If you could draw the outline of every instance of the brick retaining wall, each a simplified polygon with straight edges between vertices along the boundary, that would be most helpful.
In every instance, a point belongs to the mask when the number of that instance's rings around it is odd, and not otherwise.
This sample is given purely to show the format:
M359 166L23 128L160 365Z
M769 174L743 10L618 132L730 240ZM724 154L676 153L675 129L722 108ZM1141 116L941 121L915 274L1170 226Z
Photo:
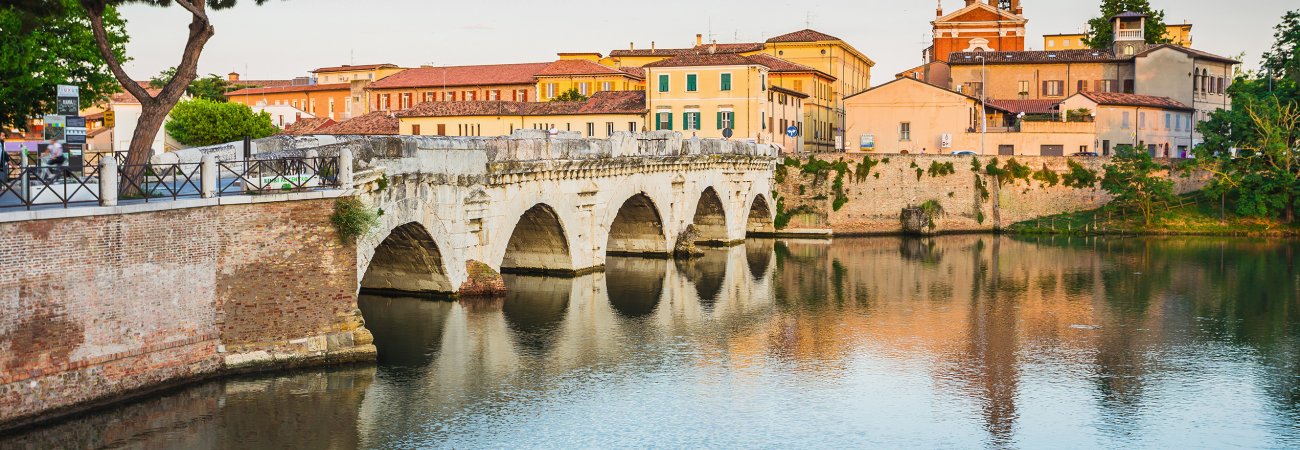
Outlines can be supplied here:
M187 208L136 213L0 223L0 343L0 429L59 414L154 387L231 371L373 359L375 350L356 310L356 249L340 242L330 220L334 199L315 199Z

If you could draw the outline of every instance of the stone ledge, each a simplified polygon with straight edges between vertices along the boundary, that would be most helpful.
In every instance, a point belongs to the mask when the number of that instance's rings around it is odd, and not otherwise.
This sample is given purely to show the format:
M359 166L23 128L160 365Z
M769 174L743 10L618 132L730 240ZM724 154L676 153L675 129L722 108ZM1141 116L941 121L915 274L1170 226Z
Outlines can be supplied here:
M0 223L53 219L88 217L188 209L224 205L268 203L345 197L354 194L352 189L326 190L283 194L245 195L223 197L183 199L115 206L92 206L44 209L31 211L0 212Z

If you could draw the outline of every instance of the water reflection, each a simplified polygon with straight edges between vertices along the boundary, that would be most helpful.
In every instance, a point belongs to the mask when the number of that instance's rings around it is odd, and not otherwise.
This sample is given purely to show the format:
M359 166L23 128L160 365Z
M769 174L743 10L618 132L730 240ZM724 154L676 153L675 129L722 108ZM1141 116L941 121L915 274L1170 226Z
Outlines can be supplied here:
M605 273L608 293L611 305L621 316L632 319L644 317L652 314L658 305L664 290L665 279L670 261L661 259L612 257L607 260Z
M211 383L16 437L0 438L0 447L367 447L550 447L668 446L767 447L795 445L833 447L1300 447L1300 281L1295 242L1223 239L1016 239L981 235L924 239L755 240L740 248L715 249L693 262L611 257L606 272L570 279L510 277L506 299L448 302L363 296L359 303L380 350L379 367L314 372Z

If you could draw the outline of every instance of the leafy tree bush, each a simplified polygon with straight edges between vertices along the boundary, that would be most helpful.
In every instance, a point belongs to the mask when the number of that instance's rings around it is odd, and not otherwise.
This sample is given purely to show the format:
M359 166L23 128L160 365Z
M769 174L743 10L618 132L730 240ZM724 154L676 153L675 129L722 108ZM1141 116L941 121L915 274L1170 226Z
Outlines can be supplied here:
M586 101L588 97L581 94L577 88L571 88L553 99L551 101L562 102L579 102Z
M1106 173L1102 181L1102 187L1114 197L1113 203L1119 207L1135 209L1142 215L1146 224L1151 225L1157 206L1174 200L1173 182L1158 173L1166 168L1155 162L1150 154L1145 151L1137 149L1130 145L1121 145L1116 147L1116 154L1111 163L1104 166Z
M1249 74L1239 78L1227 89L1233 104L1232 110L1219 110L1212 113L1209 120L1200 124L1199 128L1206 141L1195 149L1197 165L1215 174L1207 193L1234 199L1238 214L1255 217L1279 217L1288 222L1297 222L1296 208L1300 200L1300 127L1300 10L1287 13L1275 34L1277 40L1270 52L1264 55L1266 74Z
M335 226L342 241L349 244L367 233L379 223L379 213L367 207L357 197L344 197L336 200L334 212L330 219Z
M1070 170L1063 177L1064 186L1081 189L1090 188L1096 185L1099 178L1097 172L1086 168L1081 164L1072 160L1068 160L1067 164Z
M194 79L186 89L187 94L193 97L219 102L228 101L225 94L231 90L231 84L220 75L210 74L206 77ZM164 70L158 75L149 80L150 87L158 89L164 88L170 80L175 77L176 69L172 67Z
M168 133L182 144L194 146L212 145L240 140L247 136L254 139L270 136L279 131L271 122L270 115L265 112L254 114L249 106L236 103L225 103L202 99L195 99L178 103L169 116L171 120L164 125Z
M42 17L37 17L20 6L0 6L0 114L0 128L26 128L30 119L53 113L56 86L62 84L78 86L82 108L101 102L120 90L117 80L106 65L92 33L86 12L78 6L76 0L51 0L50 7L41 11ZM124 22L112 6L102 12L107 47L119 58L123 58L127 41Z
M1145 41L1149 44L1156 44L1169 43L1165 36L1166 28L1164 19L1165 15L1163 10L1157 10L1152 8L1148 0L1102 0L1100 6L1100 15L1088 21L1090 31L1084 40L1085 44L1094 49L1107 50L1112 48L1114 41L1114 26L1113 17L1124 12L1136 12L1146 14L1145 29Z

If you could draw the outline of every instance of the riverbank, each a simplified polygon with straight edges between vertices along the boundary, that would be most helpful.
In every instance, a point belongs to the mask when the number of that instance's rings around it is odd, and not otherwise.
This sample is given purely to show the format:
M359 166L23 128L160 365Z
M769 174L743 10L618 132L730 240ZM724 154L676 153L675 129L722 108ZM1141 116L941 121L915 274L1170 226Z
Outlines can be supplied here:
M1300 227L1280 220L1241 216L1233 211L1231 204L1221 209L1219 202L1204 198L1199 192L1180 196L1179 203L1156 213L1149 225L1139 213L1123 211L1109 206L1085 211L1047 216L1041 218L1019 222L1007 227L1004 231L1011 234L1036 235L1175 235L1198 236L1279 237L1300 237Z

